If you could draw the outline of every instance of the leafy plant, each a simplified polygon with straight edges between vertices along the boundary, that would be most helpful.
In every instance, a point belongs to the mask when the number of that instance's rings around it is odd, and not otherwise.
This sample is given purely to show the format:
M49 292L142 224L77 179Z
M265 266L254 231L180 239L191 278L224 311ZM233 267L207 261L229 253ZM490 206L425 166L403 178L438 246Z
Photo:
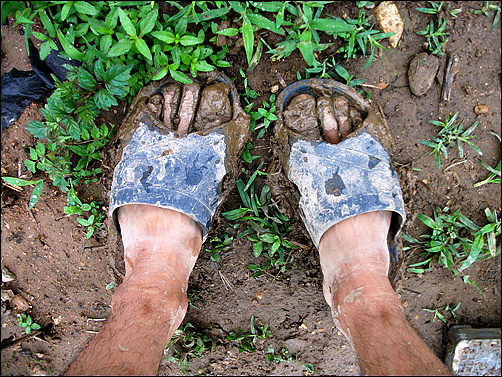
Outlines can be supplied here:
M272 267L279 270L279 274L287 270L287 264L290 260L286 253L297 247L285 238L289 230L289 220L279 212L276 206L271 203L271 194L269 186L264 185L259 196L255 191L255 180L258 174L265 175L260 170L263 164L263 161L258 168L252 175L246 184L240 179L237 180L236 185L243 204L240 208L222 213L223 216L228 220L235 223L234 227L238 227L240 223L245 222L250 227L240 233L238 237L248 236L248 239L253 242L253 253L255 257L265 256L269 259L264 267L256 265L247 266L254 271L253 277L257 277L266 272Z
M450 34L444 32L446 25L446 20L439 18L438 21L438 26L435 30L434 20L430 20L429 24L426 28L426 30L417 32L418 35L422 35L426 37L427 41L426 43L431 54L441 56L445 54L442 50L443 45L448 41L447 36Z
M432 8L416 8L417 11L424 13L435 15L439 16L441 9L444 3L444 1L442 1L438 4L434 2L430 1L427 1L431 4Z
M488 18L490 18L494 13L494 17L492 25L492 34L495 29L500 19L501 9L501 2L484 1L481 10L470 8L471 13L476 14L476 15L482 13Z
M350 75L344 67L336 63L333 57L331 64L328 59L324 60L320 66L306 69L307 74L314 73L319 73L316 77L323 78L331 78L340 81L344 81L346 85L349 85L353 87L360 85L368 80L362 79L353 79L353 75ZM309 76L306 77L309 78Z
M483 166L490 172L488 176L485 180L478 182L474 185L474 187L478 187L485 184L492 183L501 183L501 161L499 161L495 168L493 168L486 164L485 162L481 161L482 166ZM497 137L500 141L501 139L499 135L493 132L488 132L491 134Z
M463 147L462 143L465 143L469 145L480 155L483 153L469 140L475 137L475 135L470 136L471 134L477 126L479 122L477 121L467 130L463 132L463 120L459 123L454 123L458 116L458 111L451 119L449 114L443 122L429 119L429 123L443 128L438 132L438 137L432 137L433 142L422 140L419 142L434 149L430 154L435 154L436 163L439 170L441 167L440 154L442 153L447 159L448 155L447 149L451 144L456 143L459 151L460 158L463 158Z
M42 179L34 181L29 181L18 178L10 177L1 177L7 184L17 187L25 186L30 185L35 185L30 196L30 200L28 205L28 209L31 210L40 198L41 193L43 189L43 181Z
M350 29L345 31L332 33L334 37L341 36L344 40L344 45L337 51L344 54L344 58L355 58L360 51L364 56L366 53L368 42L370 46L370 55L364 69L370 65L374 57L375 49L378 48L388 51L388 49L382 46L378 41L394 35L394 33L382 33L374 29L366 15L363 8L361 8L357 20L353 20L347 17L346 22L350 27Z
M435 321L436 317L438 318L445 323L447 323L447 321L445 318L445 314L449 312L453 317L455 319L457 318L457 314L454 312L460 308L461 302L459 302L454 308L450 308L449 304L443 307L441 307L433 309L426 309L428 308L421 309L428 312L434 313L433 322ZM444 314L440 312L443 310Z
M234 332L230 332L226 339L237 342L239 346L239 352L245 351L249 353L254 353L256 347L256 343L258 339L266 339L267 337L271 337L271 333L268 329L268 324L257 328L255 328L254 321L254 316L251 316L250 325L250 333L246 334L243 329L240 328L241 336Z
M285 348L281 348L280 352L275 352L273 347L269 345L267 352L268 355L267 358L269 362L277 362L275 363L284 362L289 362L293 361L293 357L289 355L289 351Z
M18 315L18 320L19 326L25 329L26 334L28 334L33 330L37 330L41 328L41 326L33 321L30 315L27 315L23 313L22 313Z
M501 232L501 221L497 217L497 213L486 207L485 212L488 222L485 226L481 227L475 224L465 216L461 214L459 209L449 216L449 207L441 208L435 205L433 218L423 214L417 214L418 218L427 226L432 229L432 234L425 234L420 236L423 240L418 240L406 234L402 234L405 241L424 247L424 260L409 266L409 272L422 273L432 268L432 263L436 261L456 274L460 276L460 272L466 269L475 262L494 257L500 254L501 248L496 242L496 238ZM477 285L468 279L468 274L464 281L473 284L479 289Z
M209 242L211 249L205 249L211 252L211 260L215 262L220 262L220 252L227 251L230 247L230 243L232 242L233 238L226 233L222 233L221 236L213 237Z
M213 352L215 344L207 335L208 329L205 329L200 332L196 330L194 324L188 323L176 330L165 349L164 354L167 354L170 349L173 348L173 356L169 356L166 360L179 365L183 374L187 374L191 359L200 357L207 351Z

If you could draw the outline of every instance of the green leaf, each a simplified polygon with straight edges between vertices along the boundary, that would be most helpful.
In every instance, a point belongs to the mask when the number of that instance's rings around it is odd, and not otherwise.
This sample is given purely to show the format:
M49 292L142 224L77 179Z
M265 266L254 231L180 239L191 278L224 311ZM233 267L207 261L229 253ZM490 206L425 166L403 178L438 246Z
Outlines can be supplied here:
M126 13L120 8L118 8L118 14L122 25L124 29L128 35L134 37L132 38L137 38L137 35L136 30L130 19Z
M262 242L255 242L253 246L253 254L255 257L259 257L261 254L263 250L263 246Z
M55 30L54 26L47 15L47 14L44 8L40 13L39 11L39 16L43 25L45 29L49 34L50 38L55 38L56 34L56 30Z
M474 241L471 247L471 250L468 257L462 264L459 269L459 271L461 271L467 268L473 263L476 261L483 248L484 242L483 234L479 234Z
M188 84L190 84L194 82L187 76L183 73L176 70L170 69L169 70L169 71L172 77L177 81L181 83Z
M164 66L157 74L152 77L152 80L159 80L166 76L169 71L169 67L168 66Z
M35 174L36 170L36 162L27 159L27 160L24 161L25 166L34 174Z
M31 326L31 327L33 330L37 330L41 328L41 326L39 324L35 323L34 322Z
M309 24L312 28L316 30L323 31L330 34L335 34L346 33L350 32L355 31L356 27L348 23L344 20L337 17L333 17L333 19L318 19L310 20Z
M91 91L97 84L97 83L92 74L88 71L82 67L79 67L78 76L79 83L80 87L84 89L84 90Z
M144 40L140 38L135 41L135 46L145 58L149 61L153 60L152 59L152 56L149 48Z
M236 28L228 28L218 31L215 32L218 34L219 34L230 37L238 34L238 29Z
M140 37L142 37L147 34L151 32L155 26L158 16L158 9L154 9L153 11L149 12L147 16L143 19L141 20L140 25Z
M88 226L92 224L86 219L82 218L77 218L78 223L84 226Z
M253 53L254 35L252 26L247 17L244 17L243 22L242 30L243 36L243 41L247 59L248 65L250 64L252 57Z
M300 36L300 42L298 45L298 47L305 61L311 66L313 66L317 65L317 62L313 53L313 48L311 38L312 37L310 29L305 29Z
M94 226L89 226L86 234L86 238L89 239L93 234L95 229Z
M172 33L168 31L155 31L150 33L153 37L157 38L169 44L173 43L175 40L175 35Z
M195 67L196 67L198 71L206 72L210 72L214 70L216 68L210 64L209 64L205 61L199 61L195 63Z
M39 157L45 155L45 148L44 144L39 141L38 142L35 149Z
M190 46L197 45L203 43L199 38L192 36L182 36L180 39L180 41L181 45L186 46Z
M249 209L247 208L239 208L237 209L222 213L222 214L226 219L231 221L236 220L241 217L249 211Z
M108 53L108 57L114 57L123 55L130 51L134 42L133 40L127 38L121 40L115 44L113 46Z
M12 185L21 187L22 186L32 185L37 184L43 181L44 180L29 181L18 178L10 177L2 177L3 180L7 183Z
M28 209L31 210L38 201L40 197L41 193L43 189L43 180L42 180L37 183L31 194L29 202Z
M100 109L108 110L111 106L116 106L119 104L118 103L114 97L109 91L104 88L102 88L97 91L95 96L94 97L94 101L97 107Z
M276 26L274 22L259 14L248 13L247 16L252 24L264 29L271 31L275 33L283 35L285 34L283 30L281 29L276 28Z
M84 56L85 54L76 49L73 45L71 45L67 38L66 38L58 28L57 32L59 40L64 50L69 57L76 60L82 61L84 60Z
M70 2L66 2L63 7L61 13L61 20L64 21L65 21L68 16L72 6L73 6L74 1L68 1Z
M80 13L89 15L94 16L99 14L99 12L95 7L88 3L84 1L75 1L74 5L78 13L79 12Z
M424 224L433 229L437 228L436 227L436 225L433 219L432 220L429 216L422 214L417 214L417 216Z

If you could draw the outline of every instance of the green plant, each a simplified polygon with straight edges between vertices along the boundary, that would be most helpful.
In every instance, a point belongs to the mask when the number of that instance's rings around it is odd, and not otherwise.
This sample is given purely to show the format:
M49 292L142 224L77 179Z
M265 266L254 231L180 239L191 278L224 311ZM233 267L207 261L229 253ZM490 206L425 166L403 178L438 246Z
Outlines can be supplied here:
M442 152L447 159L448 155L447 149L451 144L456 143L459 151L460 158L463 158L463 147L462 143L465 143L469 145L480 155L483 153L469 140L476 136L471 134L477 126L479 122L477 121L469 128L465 131L463 131L463 120L459 123L454 123L458 116L458 111L451 119L449 114L443 122L429 119L429 123L443 128L438 133L438 137L432 137L432 142L422 140L419 142L434 149L430 154L435 154L436 163L439 170L441 167L440 155Z
M370 65L374 57L375 50L377 47L387 51L389 50L382 46L378 41L394 35L394 33L382 33L374 29L366 15L363 8L361 8L357 20L353 20L347 17L346 22L351 27L350 30L332 33L334 37L339 36L343 38L344 40L343 46L337 51L343 53L345 58L355 58L360 51L364 56L366 53L368 42L370 46L370 55L364 69ZM329 31L327 34L331 34Z
M194 325L188 323L176 330L165 349L164 354L167 354L170 349L173 348L173 355L166 358L166 360L179 365L183 374L187 374L189 365L191 360L202 356L207 351L212 352L216 344L207 336L208 328L201 331L196 330Z
M248 236L248 238L253 244L253 253L255 257L265 256L268 260L265 266L252 265L248 266L253 272L253 277L257 277L268 271L271 266L279 271L277 276L288 269L287 265L292 258L291 252L296 246L285 238L289 230L289 220L283 215L278 210L271 200L272 196L268 185L264 185L259 196L255 191L255 180L258 174L263 175L267 174L259 170L263 165L263 161L258 168L252 175L246 185L240 178L235 182L243 205L240 208L222 213L225 218L231 222L235 222L234 227L238 227L240 223L245 222L249 227L244 231L240 233L238 237Z
M77 196L73 188L69 190L67 200L67 206L64 207L64 213L67 215L71 215L75 214L82 215L82 212L90 212L89 218L77 218L78 223L87 228L86 237L88 239L93 235L96 228L102 229L104 225L105 215L103 212L98 212L98 211L103 203L96 201L92 201L89 203L83 203Z
M501 161L499 161L495 168L493 168L486 164L485 162L481 161L482 166L484 166L490 173L486 179L482 181L478 182L474 184L474 187L478 187L485 184L492 183L501 183ZM488 132L491 134L497 137L500 141L501 139L499 135L493 132Z
M17 178L11 177L1 177L7 184L17 187L25 186L30 185L36 185L32 191L27 209L31 210L37 202L43 189L43 181L42 179L34 181L29 181Z
M239 346L239 352L245 351L249 353L254 353L256 347L256 343L258 339L266 339L267 337L271 337L271 333L267 325L255 328L254 321L254 316L251 316L250 325L250 334L243 333L244 329L240 329L241 336L234 332L230 332L226 339L237 342Z
M461 303L460 301L454 308L450 308L449 304L443 307L441 307L433 309L426 309L428 308L421 309L428 312L434 313L433 322L435 321L436 317L438 318L445 323L447 323L447 321L445 318L445 314L449 312L453 317L455 319L457 318L457 314L454 312L460 307ZM440 312L443 310L444 314Z
M198 292L193 289L189 289L187 292L188 305L196 309L200 309L192 303L195 301L200 300L200 295L199 297Z
M438 4L434 2L430 1L427 1L431 4L432 8L416 8L416 10L420 12L439 16L441 9L444 3L444 1L442 1Z
M33 330L37 330L41 328L41 326L33 321L30 315L27 315L23 313L22 313L18 315L18 320L19 326L25 329L26 334L28 334Z
M479 10L471 8L470 9L471 13L476 14L476 15L482 13L488 18L490 18L494 13L494 17L492 25L492 34L495 29L500 19L501 9L501 2L484 1L483 3L483 7Z
M333 57L331 64L328 59L324 60L320 66L306 69L307 74L314 73L320 73L316 76L319 78L331 78L340 81L345 81L345 84L354 87L362 84L368 80L362 79L353 79L353 75L350 75L344 67L336 63ZM309 75L306 77L309 78Z
M422 273L431 269L434 261L447 268L459 276L461 271L465 270L475 262L494 257L500 254L501 248L499 243L497 247L496 238L501 234L501 221L497 217L497 213L486 207L485 212L488 222L485 226L481 227L475 224L458 210L448 215L449 207L441 208L435 205L433 218L423 214L417 214L418 218L427 226L432 229L432 234L424 234L420 236L423 240L418 240L404 233L403 240L424 247L424 260L409 266L409 272ZM463 277L464 281L472 284L479 288L474 282L470 281L467 275Z
M227 233L222 233L221 235L216 237L212 238L209 242L211 249L205 249L211 252L211 260L215 262L220 262L220 252L226 251L230 248L230 244L233 240L233 237L229 237Z
M293 361L293 357L289 355L289 351L285 348L281 348L281 351L276 353L271 345L270 347L269 345L267 352L268 355L267 358L269 362L277 362L275 363L283 362L289 362Z
M438 21L438 26L435 31L434 20L430 20L429 24L426 28L426 30L417 32L418 35L422 35L426 37L427 41L426 43L431 54L441 56L445 54L442 50L443 45L448 41L447 36L450 34L444 32L446 25L446 20L439 18Z

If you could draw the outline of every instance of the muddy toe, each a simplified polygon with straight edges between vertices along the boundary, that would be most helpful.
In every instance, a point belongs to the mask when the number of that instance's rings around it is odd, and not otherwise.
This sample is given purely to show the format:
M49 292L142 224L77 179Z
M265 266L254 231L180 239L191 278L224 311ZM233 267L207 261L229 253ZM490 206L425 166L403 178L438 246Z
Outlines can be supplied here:
M199 223L205 236L211 225L219 205L228 193L240 171L241 153L250 136L249 117L240 106L237 92L232 81L222 74L214 72L198 76L192 84L182 86L170 79L153 82L141 90L133 101L131 108L116 136L116 142L122 150L121 157L115 168L110 197L110 214L114 219L118 230L115 209L127 204L148 204L180 211Z

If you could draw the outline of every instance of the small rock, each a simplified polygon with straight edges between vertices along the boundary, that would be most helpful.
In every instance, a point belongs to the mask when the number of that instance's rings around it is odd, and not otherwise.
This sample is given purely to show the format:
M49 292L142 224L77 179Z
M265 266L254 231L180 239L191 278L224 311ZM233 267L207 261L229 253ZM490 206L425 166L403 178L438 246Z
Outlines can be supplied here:
M488 106L484 105L478 105L474 107L474 113L478 115L487 113L489 111Z
M410 90L417 96L423 96L431 88L439 66L439 60L436 56L427 54L426 52L421 52L414 57L410 63L408 75Z
M10 282L11 281L15 280L15 276L7 267L3 266L2 267L2 283Z
M14 296L14 294L12 290L2 290L1 293L1 301L10 301Z
M302 329L307 330L307 326L303 323L299 326L299 329Z
M263 292L256 292L256 296L260 301L263 297Z
M400 16L397 6L391 1L383 1L374 11L379 28L385 33L390 32L396 33L387 39L393 48L397 47L399 41L403 32L404 24Z
M11 303L14 307L16 309L22 312L23 312L27 311L30 307L29 303L21 296L19 295L14 295L11 300Z
M279 89L279 85L275 85L271 87L271 91L272 93L276 93Z

